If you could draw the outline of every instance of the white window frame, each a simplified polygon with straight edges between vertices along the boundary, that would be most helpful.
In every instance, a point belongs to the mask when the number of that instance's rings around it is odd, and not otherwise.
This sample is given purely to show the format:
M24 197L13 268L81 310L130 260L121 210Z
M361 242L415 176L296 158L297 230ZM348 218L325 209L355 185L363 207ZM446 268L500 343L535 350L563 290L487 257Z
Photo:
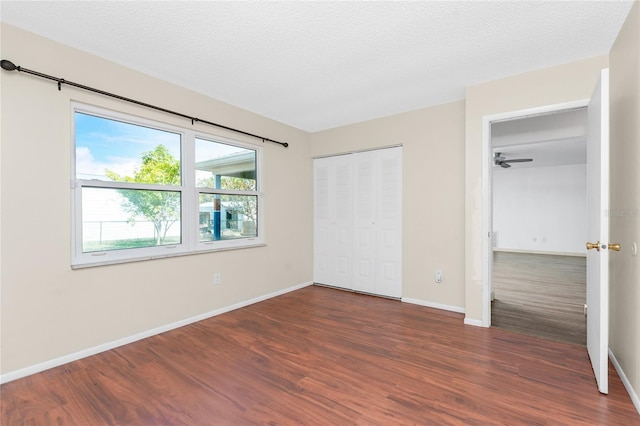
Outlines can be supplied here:
M262 146L240 141L212 133L206 133L137 116L78 102L71 103L71 206L72 216L71 231L71 265L73 269L170 257L260 246L265 245L264 231L265 229L263 167L264 150ZM76 112L179 134L181 138L181 186L172 186L76 179L76 155L75 116ZM149 247L89 252L83 252L82 217L82 189L87 187L102 188L120 188L128 186L137 189L172 191L181 193L181 243L175 244ZM195 176L195 139L202 139L245 148L256 151L256 191L239 191L196 187ZM253 195L257 197L258 207L257 216L256 237L252 237L213 241L200 241L199 232L199 217L200 209L198 194L201 192L212 194Z

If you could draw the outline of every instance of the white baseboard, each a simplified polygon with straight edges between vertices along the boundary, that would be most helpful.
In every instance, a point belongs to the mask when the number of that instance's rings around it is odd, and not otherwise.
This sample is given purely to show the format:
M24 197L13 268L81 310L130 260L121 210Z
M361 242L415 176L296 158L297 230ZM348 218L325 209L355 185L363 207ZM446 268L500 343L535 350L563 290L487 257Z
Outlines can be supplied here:
M465 313L465 308L456 306L448 305L432 302L427 301L419 299L409 298L404 298L404 297L400 300L403 302L432 308L449 311L460 313Z
M221 308L172 323L116 340L50 360L4 374L0 376L0 384L6 383L65 364L125 345L131 343L190 324L238 309L312 285L313 281L301 284Z
M408 298L401 298L402 302L410 303L432 308L440 309L455 312L465 314L465 308L456 306L447 305L426 301L418 299ZM464 324L469 325L475 326L482 327L484 326L482 321L465 317L464 320Z
M483 321L481 320L473 319L466 317L465 316L464 323L466 325L470 325L480 327L484 327Z
M612 351L609 347L608 354L609 352L609 357L623 384L629 395L635 407L640 415L640 399L638 395L632 386L623 370Z
M530 254L552 255L559 256L585 257L587 256L585 252L563 252L547 251L543 251L523 249L518 249L500 248L494 247L493 252L519 253Z

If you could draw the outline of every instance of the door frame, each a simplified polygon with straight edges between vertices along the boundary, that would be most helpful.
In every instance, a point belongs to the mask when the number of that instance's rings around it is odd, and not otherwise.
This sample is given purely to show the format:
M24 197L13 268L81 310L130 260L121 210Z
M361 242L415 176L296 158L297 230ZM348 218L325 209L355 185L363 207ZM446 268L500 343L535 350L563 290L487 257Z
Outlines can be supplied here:
M482 327L491 327L491 304L493 264L493 171L493 157L491 139L491 124L511 120L555 113L588 107L590 98L556 104L482 116L482 239Z

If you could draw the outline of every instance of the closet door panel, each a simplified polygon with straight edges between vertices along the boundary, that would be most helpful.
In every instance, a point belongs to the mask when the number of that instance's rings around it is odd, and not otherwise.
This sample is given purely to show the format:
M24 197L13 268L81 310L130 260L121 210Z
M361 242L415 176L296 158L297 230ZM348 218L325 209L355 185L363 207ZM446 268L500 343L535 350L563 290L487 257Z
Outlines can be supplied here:
M329 284L332 279L331 275L330 266L331 243L330 242L330 220L329 209L330 205L329 196L329 184L330 162L325 159L314 160L314 281L318 283Z
M352 177L350 161L350 155L333 157L334 163L331 185L333 198L332 197L331 227L334 237L331 257L333 260L333 285L344 288L353 289L353 247L352 242L353 238L352 231Z
M354 155L355 188L354 195L354 255L356 262L356 267L354 279L354 289L358 291L376 294L376 243L377 239L376 230L376 193L377 187L376 170L376 152L372 151Z
M402 282L402 148L394 148L377 151L378 179L377 192L378 200L376 204L376 232L378 236L376 243L376 258L377 262L376 277L376 294L397 298L401 297Z
M347 156L314 159L314 281L323 284L352 289L353 274L352 241L352 180L351 165Z

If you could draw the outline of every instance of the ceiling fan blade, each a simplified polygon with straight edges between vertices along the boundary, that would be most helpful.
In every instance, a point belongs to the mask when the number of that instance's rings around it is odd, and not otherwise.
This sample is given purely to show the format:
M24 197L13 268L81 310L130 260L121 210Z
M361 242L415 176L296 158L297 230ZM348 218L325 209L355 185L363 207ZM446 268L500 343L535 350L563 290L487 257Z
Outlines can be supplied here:
M513 159L501 161L504 163L508 163L525 162L531 162L534 160L530 158L528 159Z

